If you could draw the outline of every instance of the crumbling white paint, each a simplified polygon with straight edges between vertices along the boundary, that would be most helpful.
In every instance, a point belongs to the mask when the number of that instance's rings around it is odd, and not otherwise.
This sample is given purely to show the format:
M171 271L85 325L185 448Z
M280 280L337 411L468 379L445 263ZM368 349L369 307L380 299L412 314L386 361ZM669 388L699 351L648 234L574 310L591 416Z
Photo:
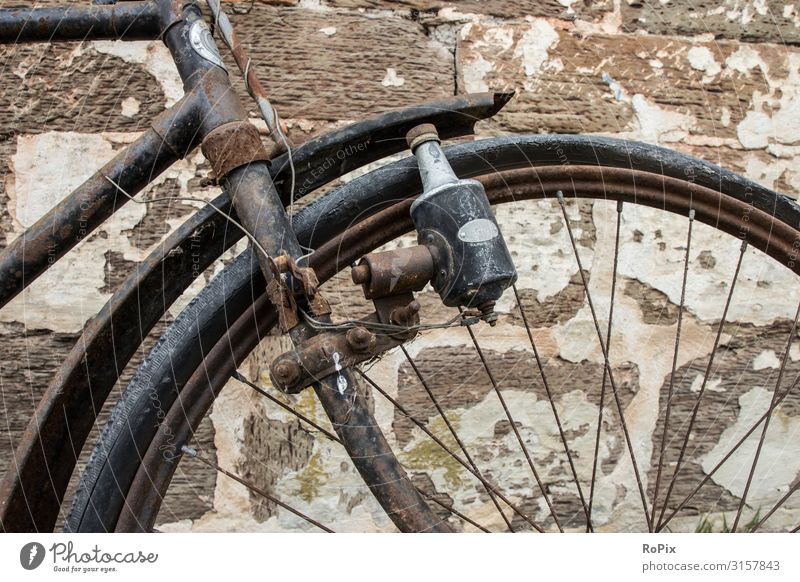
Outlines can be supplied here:
M695 125L695 121L692 116L669 110L649 102L643 94L635 94L631 102L639 127L637 132L642 140L656 144L663 143L678 142L684 139Z
M0 321L25 323L31 329L41 328L70 333L80 331L87 320L103 307L111 293L100 291L105 287L106 251L120 252L125 260L142 261L152 249L139 248L127 235L146 215L146 205L128 201L93 234L89 235L0 312ZM116 133L86 134L71 132L51 132L35 135L18 136L16 152L10 161L12 172L6 179L6 187L9 197L8 210L13 222L13 230L6 235L9 242L21 234L138 136L138 134ZM169 178L177 180L181 191L176 195L187 195L189 181L195 177L195 163L183 159L156 179L150 189ZM215 193L212 189L192 192L193 196L209 198ZM185 220L185 215L173 217L172 229Z
M183 95L183 85L168 49L161 41L92 41L89 46L98 53L115 56L129 63L141 65L152 75L160 86L166 99L165 106L169 107L176 103Z
M791 145L800 143L800 121L795 113L800 105L800 55L793 52L786 53L784 61L787 74L785 78L773 78L763 61L750 50L739 69L753 68L757 62L767 80L764 90L754 92L750 109L742 121L737 127L737 138L746 149L761 149L773 144Z
M470 66L464 69L462 76L466 92L484 92L489 91L489 86L485 79L486 75L494 69L493 65L485 60L482 55L477 54L471 58Z
M787 416L778 409L772 420L761 450L759 463L747 497L749 506L753 508L760 507L765 509L771 507L794 481L798 474L796 448L786 444L795 442L800 431L800 418ZM739 398L740 413L735 423L723 432L718 443L700 462L704 470L709 473L716 465L758 420L768 408L772 399L772 392L760 387L754 387ZM755 430L744 442L731 457L712 477L714 482L724 487L738 498L742 496L758 444L763 430ZM764 475L769 475L769 479L759 478Z
M514 31L513 27L494 26L486 29L481 38L476 42L475 46L479 48L489 47L498 52L510 49L514 44Z
M105 253L109 250L124 252L131 245L121 231L133 228L143 217L146 211L139 205L127 204L102 226L107 238L86 238L65 257L54 263L52 267L0 312L0 321L9 322L18 321L33 329L41 328L74 333L82 328L86 320L100 309L109 295L100 291L105 285ZM18 136L16 154L11 158L12 174L8 177L9 209L15 229L6 236L9 242L18 236L115 155L114 148L131 141L133 136L125 134L108 135L53 132L31 136Z
M485 27L469 21L458 32L459 38L463 41L468 40L473 51L460 55L463 62L462 69L462 78L466 92L482 92L491 90L485 79L487 73L494 69L493 65L483 58L483 52L495 55L512 48L514 44L514 28L509 26L497 26ZM480 34L476 34L476 30L480 30Z
M715 378L709 381L706 381L705 376L699 373L695 378L690 386L690 391L693 393L699 394L701 390L713 392L723 392L726 390L720 387L722 380L721 378Z
M399 87L405 84L405 79L397 73L396 69L392 68L387 68L386 73L381 83L384 87Z
M743 44L725 60L726 67L743 74L747 74L752 68L759 67L766 71L767 67L757 52L751 47L746 44Z
M536 76L545 66L548 61L549 53L558 43L558 34L550 23L543 19L536 19L531 23L529 28L518 42L515 48L514 56L522 59L525 75L529 77Z
M749 149L760 149L768 146L770 138L773 134L773 124L772 120L766 113L759 111L749 111L743 121L737 125L737 137L744 148Z
M753 361L753 369L757 371L772 368L777 368L780 366L780 362L774 350L763 350Z
M140 109L140 103L137 98L131 97L126 97L121 103L121 109L122 115L129 118L133 118L139 113Z
M722 68L717 62L709 49L704 46L694 46L688 50L687 56L691 67L704 73L704 82L710 82L717 75L721 72Z
M634 205L626 205L623 215L623 244L620 249L619 266L620 275L637 279L666 294L672 303L679 304L682 278L675 275L682 272L685 252L685 243L688 219L676 219L661 211ZM735 238L695 221L685 303L690 312L701 320L714 321L720 317L739 254L741 243ZM799 296L796 276L758 251L749 248L745 254L736 288L735 299L730 306L728 320L767 325L780 318L793 318ZM698 257L702 251L710 252L716 262L711 269L700 265ZM641 242L633 242L634 231L642 232ZM770 281L770 287L758 286L759 281ZM785 290L785 293L774 293L776 288ZM642 256L650 257L648 261L641 261Z
M498 206L495 212L515 264L522 266L518 270L518 287L535 290L537 300L542 302L561 292L578 272L577 264L572 253L567 230L563 223L560 207L552 200L516 202ZM513 297L507 292L498 304L497 310L506 311L511 308ZM592 250L578 243L581 260L591 262ZM580 216L577 206L569 204L567 210L569 219L576 222ZM573 233L578 240L582 234L582 229L574 224Z
M731 120L731 111L727 106L723 106L721 109L720 122L723 127L729 127Z

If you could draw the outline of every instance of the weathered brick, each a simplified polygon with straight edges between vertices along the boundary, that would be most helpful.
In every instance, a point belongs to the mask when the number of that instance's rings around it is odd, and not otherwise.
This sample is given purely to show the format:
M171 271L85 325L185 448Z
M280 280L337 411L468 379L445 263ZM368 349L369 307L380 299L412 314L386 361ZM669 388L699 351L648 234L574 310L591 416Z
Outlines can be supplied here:
M329 0L328 5L345 8L385 9L405 9L430 12L438 11L444 8L450 8L458 12L482 14L507 19L521 19L528 16L538 16L569 19L579 18L586 19L593 19L613 9L613 2L609 0L587 0L580 2L566 2L555 0L513 0L509 1L499 0L458 0L454 1L436 0Z
M255 5L248 15L231 15L238 33L258 69L260 78L267 88L274 103L284 117L317 120L355 119L379 112L453 94L453 57L443 45L428 38L422 28L412 21L397 17L371 18L365 15L322 12ZM243 89L236 73L238 87Z
M729 41L705 42L652 36L626 35L580 35L574 31L556 29L549 21L539 20L528 23L491 25L470 23L461 30L457 55L458 78L461 90L516 89L519 94L495 120L503 130L563 133L616 133L637 132L640 139L669 142L700 140L708 144L723 144L727 139L747 148L762 148L772 144L793 144L800 139L789 123L764 128L760 117L776 120L779 111L788 116L798 87L797 67L800 51L788 47L779 51L770 46L751 46Z
M627 31L643 30L654 34L675 35L687 35L710 34L717 38L738 39L744 41L786 43L797 44L800 40L800 3L796 1L758 0L674 0L667 2L656 0L623 0L622 5L622 17L623 29Z
M165 98L157 80L140 66L110 55L98 53L90 47L76 43L53 44L33 44L0 46L0 73L3 81L0 85L0 135L49 131L76 131L89 132L112 131L137 131L146 126L146 121L164 110Z

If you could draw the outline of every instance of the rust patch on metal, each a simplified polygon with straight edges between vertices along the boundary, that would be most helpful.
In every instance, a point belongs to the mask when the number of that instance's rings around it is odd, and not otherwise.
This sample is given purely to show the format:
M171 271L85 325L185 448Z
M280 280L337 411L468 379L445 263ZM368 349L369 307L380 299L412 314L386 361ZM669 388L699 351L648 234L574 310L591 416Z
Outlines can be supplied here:
M297 326L299 322L297 316L297 306L293 294L281 276L281 265L286 265L285 258L280 265L270 257L267 258L273 275L268 282L266 288L266 293L269 300L278 312L279 324L281 331L285 333Z
M210 132L202 142L202 151L211 164L214 174L217 179L221 178L236 168L258 161L268 161L270 156L263 144L257 129L247 121L236 121L223 124Z
M434 272L433 258L429 249L422 244L407 248L402 248L391 251L367 254L352 271L353 283L362 285L365 298L372 299L401 293L405 291L421 291L433 276Z

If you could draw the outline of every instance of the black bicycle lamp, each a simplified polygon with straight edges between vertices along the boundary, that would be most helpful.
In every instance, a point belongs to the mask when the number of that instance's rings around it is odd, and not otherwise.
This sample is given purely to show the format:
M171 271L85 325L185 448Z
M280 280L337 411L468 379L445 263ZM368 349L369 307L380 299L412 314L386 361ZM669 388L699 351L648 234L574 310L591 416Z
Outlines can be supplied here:
M495 303L506 289L516 281L517 275L510 253L493 214L482 184L475 180L457 178L440 147L440 140L435 127L429 123L413 128L406 136L408 144L417 159L423 185L423 192L411 207L411 216L418 233L418 242L430 250L434 263L434 272L431 283L445 305L477 308L487 314L492 312Z

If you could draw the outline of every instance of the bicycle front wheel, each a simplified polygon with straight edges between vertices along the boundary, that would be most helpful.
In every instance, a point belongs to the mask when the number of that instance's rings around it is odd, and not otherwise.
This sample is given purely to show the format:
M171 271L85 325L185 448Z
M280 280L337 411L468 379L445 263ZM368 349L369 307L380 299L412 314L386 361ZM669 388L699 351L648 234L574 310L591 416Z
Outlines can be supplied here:
M796 322L799 299L795 250L800 212L791 201L707 164L648 146L599 139L533 137L456 146L447 153L460 175L477 175L484 182L520 272L520 282L503 297L498 326L432 331L360 370L362 385L396 453L391 460L411 472L414 485L450 528L518 531L601 530L793 529L800 518L793 496L799 468L791 445L797 404ZM69 529L147 530L170 521L158 510L180 463L197 462L179 453L220 393L248 391L242 381L258 385L265 377L257 360L247 359L275 322L251 253L246 253L209 285L166 334L150 359L165 363L136 376L94 451L68 520ZM331 474L342 458L336 434L309 411L310 403L283 398L284 409L263 415L264 424L313 422L320 438L277 433L284 445L305 449L305 462L260 468L238 464L244 486L265 511L248 522L254 528L317 528L321 519L335 519L331 529L391 529L352 481ZM338 274L356 258L385 244L404 244L410 198L420 190L411 161L402 161L354 181L306 208L295 220L301 241L316 248L314 263L329 297L338 299L345 319L366 313L370 306L353 301L353 286ZM448 321L452 316L431 293L422 292L424 322ZM322 492L336 497L345 517L331 518L331 501L321 501ZM208 519L195 527L233 527L234 522ZM370 519L349 521L358 506L367 506ZM180 322L202 322L197 334L186 334ZM157 410L149 404L155 394L170 406ZM183 380L176 382L172 362L180 362ZM274 505L278 498L291 504L294 511ZM411 528L392 513L396 527ZM211 465L222 470L223 456Z

